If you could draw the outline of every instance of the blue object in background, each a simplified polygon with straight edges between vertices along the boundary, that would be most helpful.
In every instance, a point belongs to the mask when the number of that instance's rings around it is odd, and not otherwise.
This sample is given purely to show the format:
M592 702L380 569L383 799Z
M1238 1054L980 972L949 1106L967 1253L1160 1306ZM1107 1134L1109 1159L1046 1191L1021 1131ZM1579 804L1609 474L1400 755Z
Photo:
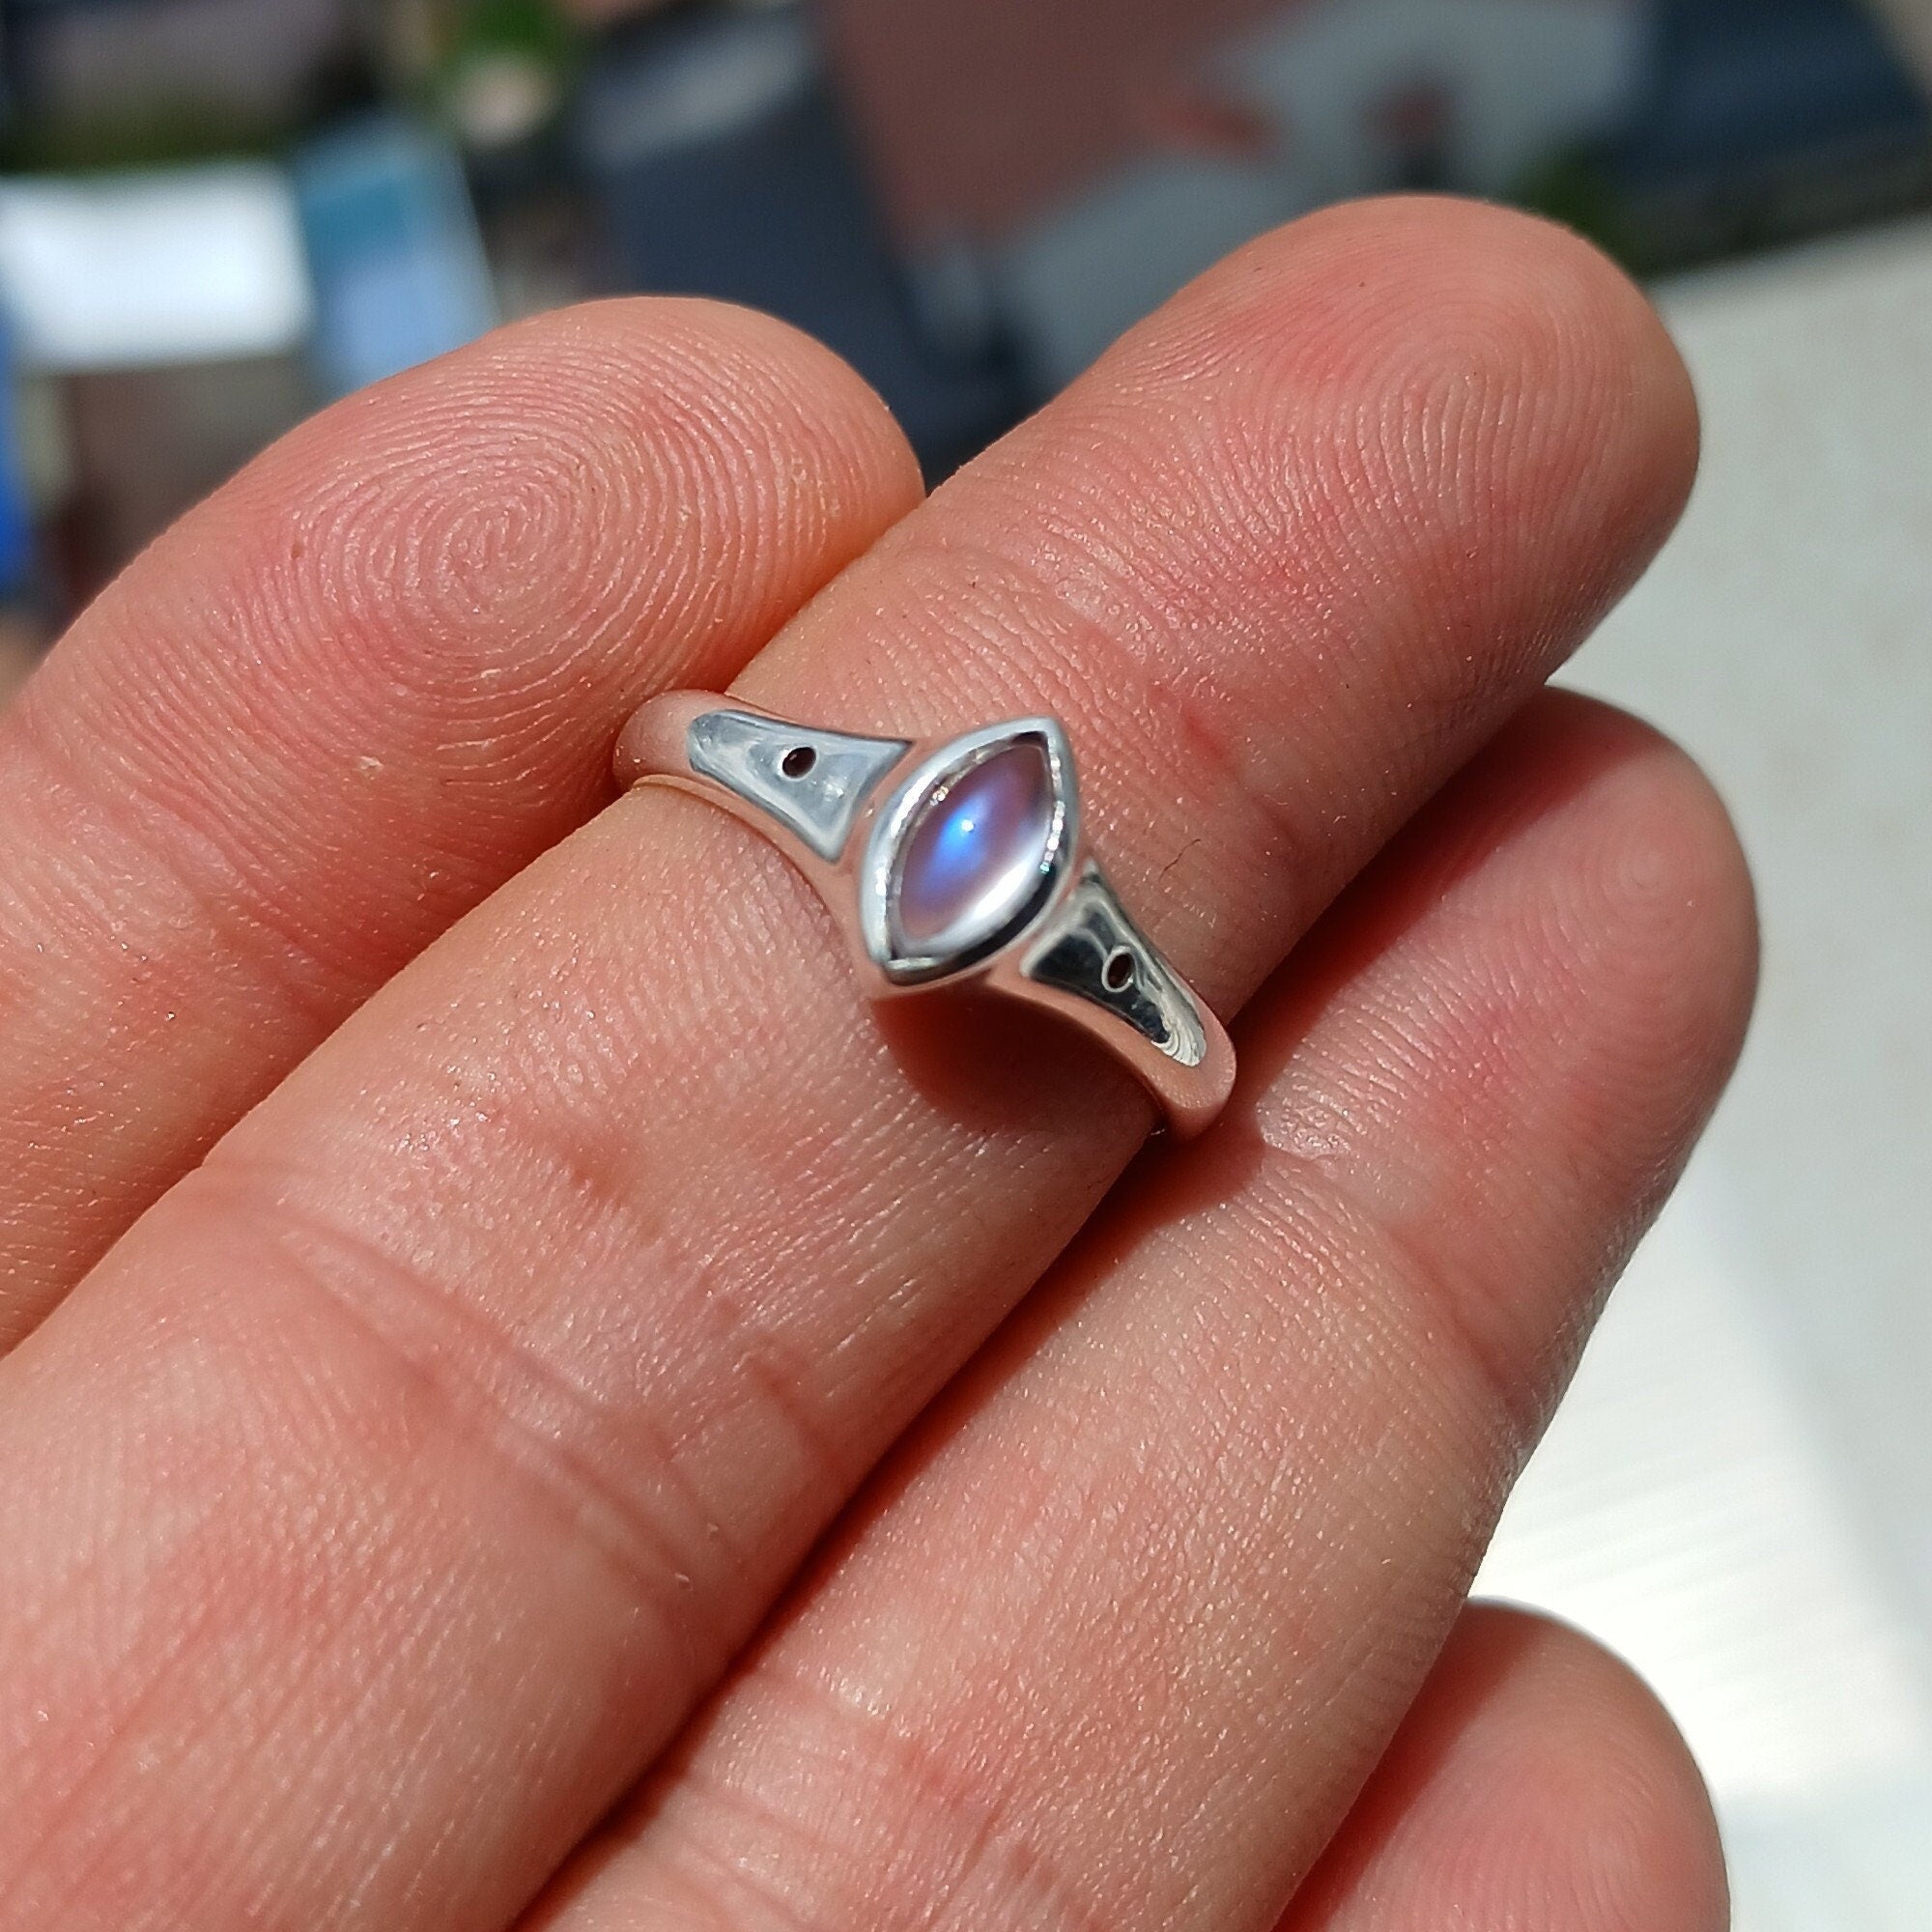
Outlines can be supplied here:
M0 324L0 599L22 596L32 588L37 563L33 511L27 495L20 450L17 394L18 379L11 329Z
M463 171L455 154L433 134L398 118L373 116L303 144L293 163L298 206L314 283L317 317L313 354L323 382L334 393L346 393L470 341L493 326L497 315L490 275Z

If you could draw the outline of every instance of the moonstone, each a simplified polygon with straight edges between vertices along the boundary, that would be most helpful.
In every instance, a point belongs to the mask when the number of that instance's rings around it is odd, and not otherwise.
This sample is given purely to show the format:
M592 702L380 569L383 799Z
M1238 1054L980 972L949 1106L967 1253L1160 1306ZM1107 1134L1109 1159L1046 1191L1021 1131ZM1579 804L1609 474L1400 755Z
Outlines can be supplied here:
M968 770L927 806L908 836L898 878L896 916L900 938L914 950L942 941L947 952L961 951L985 942L1022 913L1038 887L1053 832L1055 809L1051 771L1043 746L1023 739Z

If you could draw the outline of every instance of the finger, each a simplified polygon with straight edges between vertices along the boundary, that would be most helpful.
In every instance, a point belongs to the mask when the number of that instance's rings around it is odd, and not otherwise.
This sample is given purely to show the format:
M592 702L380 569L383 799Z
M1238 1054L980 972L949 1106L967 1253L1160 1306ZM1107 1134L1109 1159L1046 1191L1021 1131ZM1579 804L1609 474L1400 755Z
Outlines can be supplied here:
M729 678L806 597L912 503L919 486L904 441L866 387L828 353L774 322L708 304L621 301L529 323L337 407L294 434L153 548L83 616L0 730L0 1349L17 1340L124 1227L347 1012L456 917L605 801L604 753L630 707L663 685Z
M1490 1932L1723 1932L1730 1922L1722 1853L1704 1784L1674 1725L1642 1683L1626 1667L1576 1632L1521 1613L1481 1606L1468 1609L1360 1800L1281 1926L1280 1932L1446 1932L1467 1926Z
M1550 698L1496 744L1391 853L1268 993L1243 1032L1244 1091L1206 1141L1124 1189L940 1415L897 1459L817 1583L569 1889L545 1932L655 1932L705 1908L724 1923L1225 1932L1270 1926L1369 1772L1448 1630L1510 1479L1542 1423L1596 1297L1679 1165L1735 1051L1751 977L1749 893L1722 812L1687 761L1639 726L1579 700Z
M64 1883L109 1897L128 1867L98 1856L101 1817L133 1818L120 1842L142 1895L158 1846L214 1847L159 1894L200 1932L219 1932L274 1871L296 1919L478 1926L526 1892L674 1727L870 1462L1037 1275L1132 1154L1150 1117L1127 1082L1054 1031L943 1014L952 1048L885 1029L858 994L823 911L775 853L709 807L646 791L550 854L365 1009L143 1224L0 1376L0 1462L34 1473L0 1557L59 1610L35 1640L0 1625L22 1683L52 1684L107 1728L77 1801L78 1745L20 1723L64 1769L0 1794L0 1856L38 1842L20 1910ZM864 727L957 724L1057 708L1082 755L1085 809L1152 936L1219 1002L1259 981L1320 900L1522 695L1653 543L1684 494L1692 441L1681 371L1640 298L1582 245L1519 216L1402 203L1316 220L1258 245L1178 301L1019 437L952 485L818 599L741 687L782 711ZM138 1580L114 1641L78 1645L62 1633L99 1624L91 1567L109 1547ZM184 1761L300 1763L298 1788L244 1781L212 1804Z

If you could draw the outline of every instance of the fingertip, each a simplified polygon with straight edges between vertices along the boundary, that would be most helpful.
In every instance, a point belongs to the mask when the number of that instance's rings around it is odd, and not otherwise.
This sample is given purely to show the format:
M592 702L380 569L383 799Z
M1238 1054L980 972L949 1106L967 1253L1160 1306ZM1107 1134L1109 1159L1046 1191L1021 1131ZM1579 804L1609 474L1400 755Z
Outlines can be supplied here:
M666 683L725 684L783 620L918 500L922 486L910 447L879 398L842 359L784 323L718 302L636 297L585 304L523 321L333 405L284 438L140 557L64 639L20 725L57 763L111 766L114 796L160 804L220 846L247 835L250 867L270 866L301 826L378 819L384 838L451 844L438 878L494 883L602 800L609 748L629 710Z
M1652 304L1620 268L1580 237L1541 218L1474 201L1408 195L1340 205L1264 235L1209 272L1102 362L1105 380L1198 378L1203 370L1244 372L1239 416L1224 422L1232 462L1268 463L1267 428L1289 411L1328 410L1339 430L1322 471L1295 479L1298 540L1365 549L1378 541L1435 555L1435 582L1446 619L1439 643L1479 665L1484 654L1473 635L1456 624L1455 584L1466 609L1471 582L1489 588L1487 623L1521 628L1536 651L1583 630L1631 584L1679 518L1694 479L1700 443L1696 402L1685 363ZM1280 492L1290 480L1265 468L1248 487Z
M1502 1605L1476 1605L1465 1615L1443 1658L1440 1677L1488 1677L1495 1690L1469 1718L1467 1769L1474 1798L1486 1784L1497 1815L1515 1820L1492 1847L1498 1891L1515 1878L1544 1912L1528 1923L1603 1932L1720 1932L1728 1923L1728 1887L1718 1825L1704 1779L1681 1732L1652 1690L1630 1665L1585 1634L1540 1614Z
M918 455L883 397L852 363L816 337L780 317L739 304L702 298L632 296L606 298L533 317L500 332L505 352L546 378L560 350L576 349L592 376L606 368L626 389L639 390L639 372L652 372L663 357L665 376L685 407L730 418L753 453L782 443L796 471L796 438L824 452L819 486L846 484L853 507L895 517L914 507L924 494Z
M1467 876L1494 920L1492 977L1556 995L1596 1044L1602 1118L1611 1098L1623 1103L1613 1118L1653 1118L1678 1146L1715 1099L1740 1050L1752 1008L1758 965L1757 909L1748 863L1724 801L1693 757L1655 726L1615 706L1573 691L1540 693L1444 795L1442 814L1424 814L1412 834L1410 905L1426 906L1432 895ZM1480 875L1471 867L1485 854L1497 863Z
M1722 1932L1728 1921L1728 1889L1717 1822L1700 1773L1669 1715L1634 1671L1582 1634L1531 1612L1487 1605L1466 1609L1372 1782L1285 1922L1282 1932L1400 1932L1419 1921L1509 1927L1511 1932Z
M768 635L802 600L918 501L923 488L911 447L875 391L840 357L783 322L719 302L623 297L531 317L328 408L272 448L185 527L200 555L266 603L285 603L309 631L328 612L345 669L364 651L441 709L463 676L500 678L519 691L565 668L586 694L626 694L639 682L640 612L675 602L685 621L679 643L695 681L729 678L748 655L742 639ZM179 573L150 569L162 594Z
M1391 195L1337 204L1261 237L1202 277L1196 287L1207 299L1266 327L1265 306L1317 275L1328 279L1321 298L1357 321L1413 322L1417 336L1394 338L1407 353L1435 351L1447 365L1463 362L1514 381L1529 374L1565 383L1576 399L1621 419L1631 433L1639 469L1664 501L1683 499L1694 476L1701 434L1694 387L1681 354L1649 297L1622 267L1580 234L1540 215L1491 203L1449 196ZM1335 347L1372 355L1386 345L1359 331L1342 336Z

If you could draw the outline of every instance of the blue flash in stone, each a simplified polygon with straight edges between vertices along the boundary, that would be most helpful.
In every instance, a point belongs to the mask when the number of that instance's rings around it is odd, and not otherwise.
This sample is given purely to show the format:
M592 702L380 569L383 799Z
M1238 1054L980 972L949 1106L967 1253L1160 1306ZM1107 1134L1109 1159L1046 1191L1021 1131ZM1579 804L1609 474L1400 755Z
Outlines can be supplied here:
M1042 744L1023 738L968 768L928 802L905 837L894 898L898 939L911 952L952 954L966 952L992 940L1024 915L1037 895L1045 873L1055 829L1056 808L1051 767Z

